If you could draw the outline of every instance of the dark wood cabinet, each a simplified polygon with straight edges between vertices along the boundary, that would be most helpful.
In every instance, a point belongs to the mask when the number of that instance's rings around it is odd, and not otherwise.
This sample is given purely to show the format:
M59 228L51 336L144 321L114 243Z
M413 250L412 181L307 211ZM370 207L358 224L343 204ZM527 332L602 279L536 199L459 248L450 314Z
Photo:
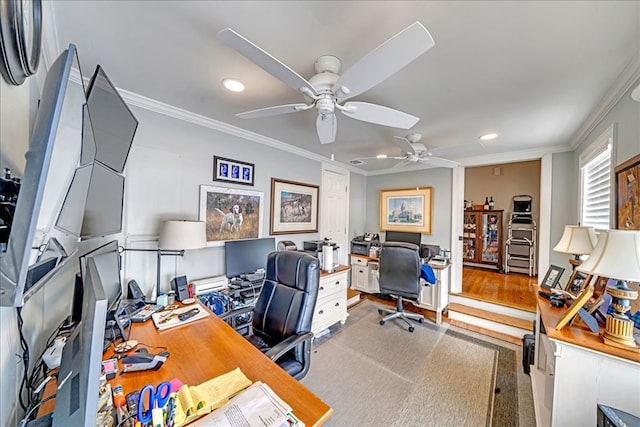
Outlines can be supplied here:
M463 263L466 265L497 269L501 271L503 268L502 258L503 238L503 210L464 210L463 239Z

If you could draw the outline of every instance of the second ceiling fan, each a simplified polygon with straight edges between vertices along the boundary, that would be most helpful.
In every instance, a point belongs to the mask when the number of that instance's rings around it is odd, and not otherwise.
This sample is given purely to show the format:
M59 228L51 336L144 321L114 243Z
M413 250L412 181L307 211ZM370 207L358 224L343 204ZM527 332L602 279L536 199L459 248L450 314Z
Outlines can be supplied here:
M403 112L380 105L356 101L344 102L366 91L388 78L434 46L434 41L422 23L416 22L405 29L373 50L345 72L340 74L341 62L337 57L329 55L322 56L314 63L316 74L308 81L274 57L230 28L223 29L217 34L221 40L260 67L292 88L302 93L310 101L306 103L287 104L258 109L237 114L241 118L257 118L308 110L315 107L317 111L316 128L321 144L334 142L337 130L336 109L349 118L386 126L408 129L416 124L420 118Z

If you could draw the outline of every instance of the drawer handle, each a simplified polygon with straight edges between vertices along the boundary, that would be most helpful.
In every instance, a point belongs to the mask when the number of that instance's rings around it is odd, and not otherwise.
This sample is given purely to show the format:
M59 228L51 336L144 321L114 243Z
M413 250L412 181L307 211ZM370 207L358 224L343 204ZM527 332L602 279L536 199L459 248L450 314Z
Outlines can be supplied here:
M325 311L321 310L320 309L319 314L323 314L324 312Z
M341 304L338 302L337 302L335 303L335 307L337 307Z
M324 290L324 287L320 287L319 289L320 291Z
M335 284L335 285L339 285L340 283L340 281L336 281Z

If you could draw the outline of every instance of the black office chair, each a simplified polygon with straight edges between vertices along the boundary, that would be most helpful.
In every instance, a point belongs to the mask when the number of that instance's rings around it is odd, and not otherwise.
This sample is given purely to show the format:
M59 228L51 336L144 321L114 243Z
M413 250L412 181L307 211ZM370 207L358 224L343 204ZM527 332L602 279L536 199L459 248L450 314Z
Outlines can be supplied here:
M403 297L418 301L421 287L420 279L421 271L421 264L419 256L419 247L415 244L400 242L387 242L382 245L379 255L379 281L380 293L393 295L397 297L397 305L396 310L386 309L378 309L380 315L387 313L388 315L381 319L379 323L383 326L386 321L397 318L403 319L409 326L409 331L413 333L414 329L409 319L424 323L424 317L420 314L405 312L403 308Z
M318 259L302 252L286 251L277 251L269 254L267 258L266 279L254 306L237 309L219 316L224 320L230 320L251 311L251 330L247 339L297 380L302 379L307 373L310 365L311 343L313 337L311 326L318 293L320 271Z

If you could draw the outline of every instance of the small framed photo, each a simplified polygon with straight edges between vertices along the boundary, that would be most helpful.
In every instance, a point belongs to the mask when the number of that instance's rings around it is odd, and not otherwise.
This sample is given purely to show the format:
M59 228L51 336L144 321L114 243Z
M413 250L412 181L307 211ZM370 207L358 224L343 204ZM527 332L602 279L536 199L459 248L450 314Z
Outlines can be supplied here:
M541 287L550 290L555 287L558 283L565 269L561 267L553 265L550 266L541 284Z
M591 276L587 274L574 270L569 279L566 285L564 290L566 291L575 297L578 296L588 283L590 282Z
M561 330L565 326L571 322L573 318L577 315L579 310L585 306L593 294L594 286L588 286L584 289L583 289L576 299L572 303L566 311L560 318L555 328L557 330Z
M213 180L253 186L254 184L254 164L249 163L217 156L214 156L214 167Z

